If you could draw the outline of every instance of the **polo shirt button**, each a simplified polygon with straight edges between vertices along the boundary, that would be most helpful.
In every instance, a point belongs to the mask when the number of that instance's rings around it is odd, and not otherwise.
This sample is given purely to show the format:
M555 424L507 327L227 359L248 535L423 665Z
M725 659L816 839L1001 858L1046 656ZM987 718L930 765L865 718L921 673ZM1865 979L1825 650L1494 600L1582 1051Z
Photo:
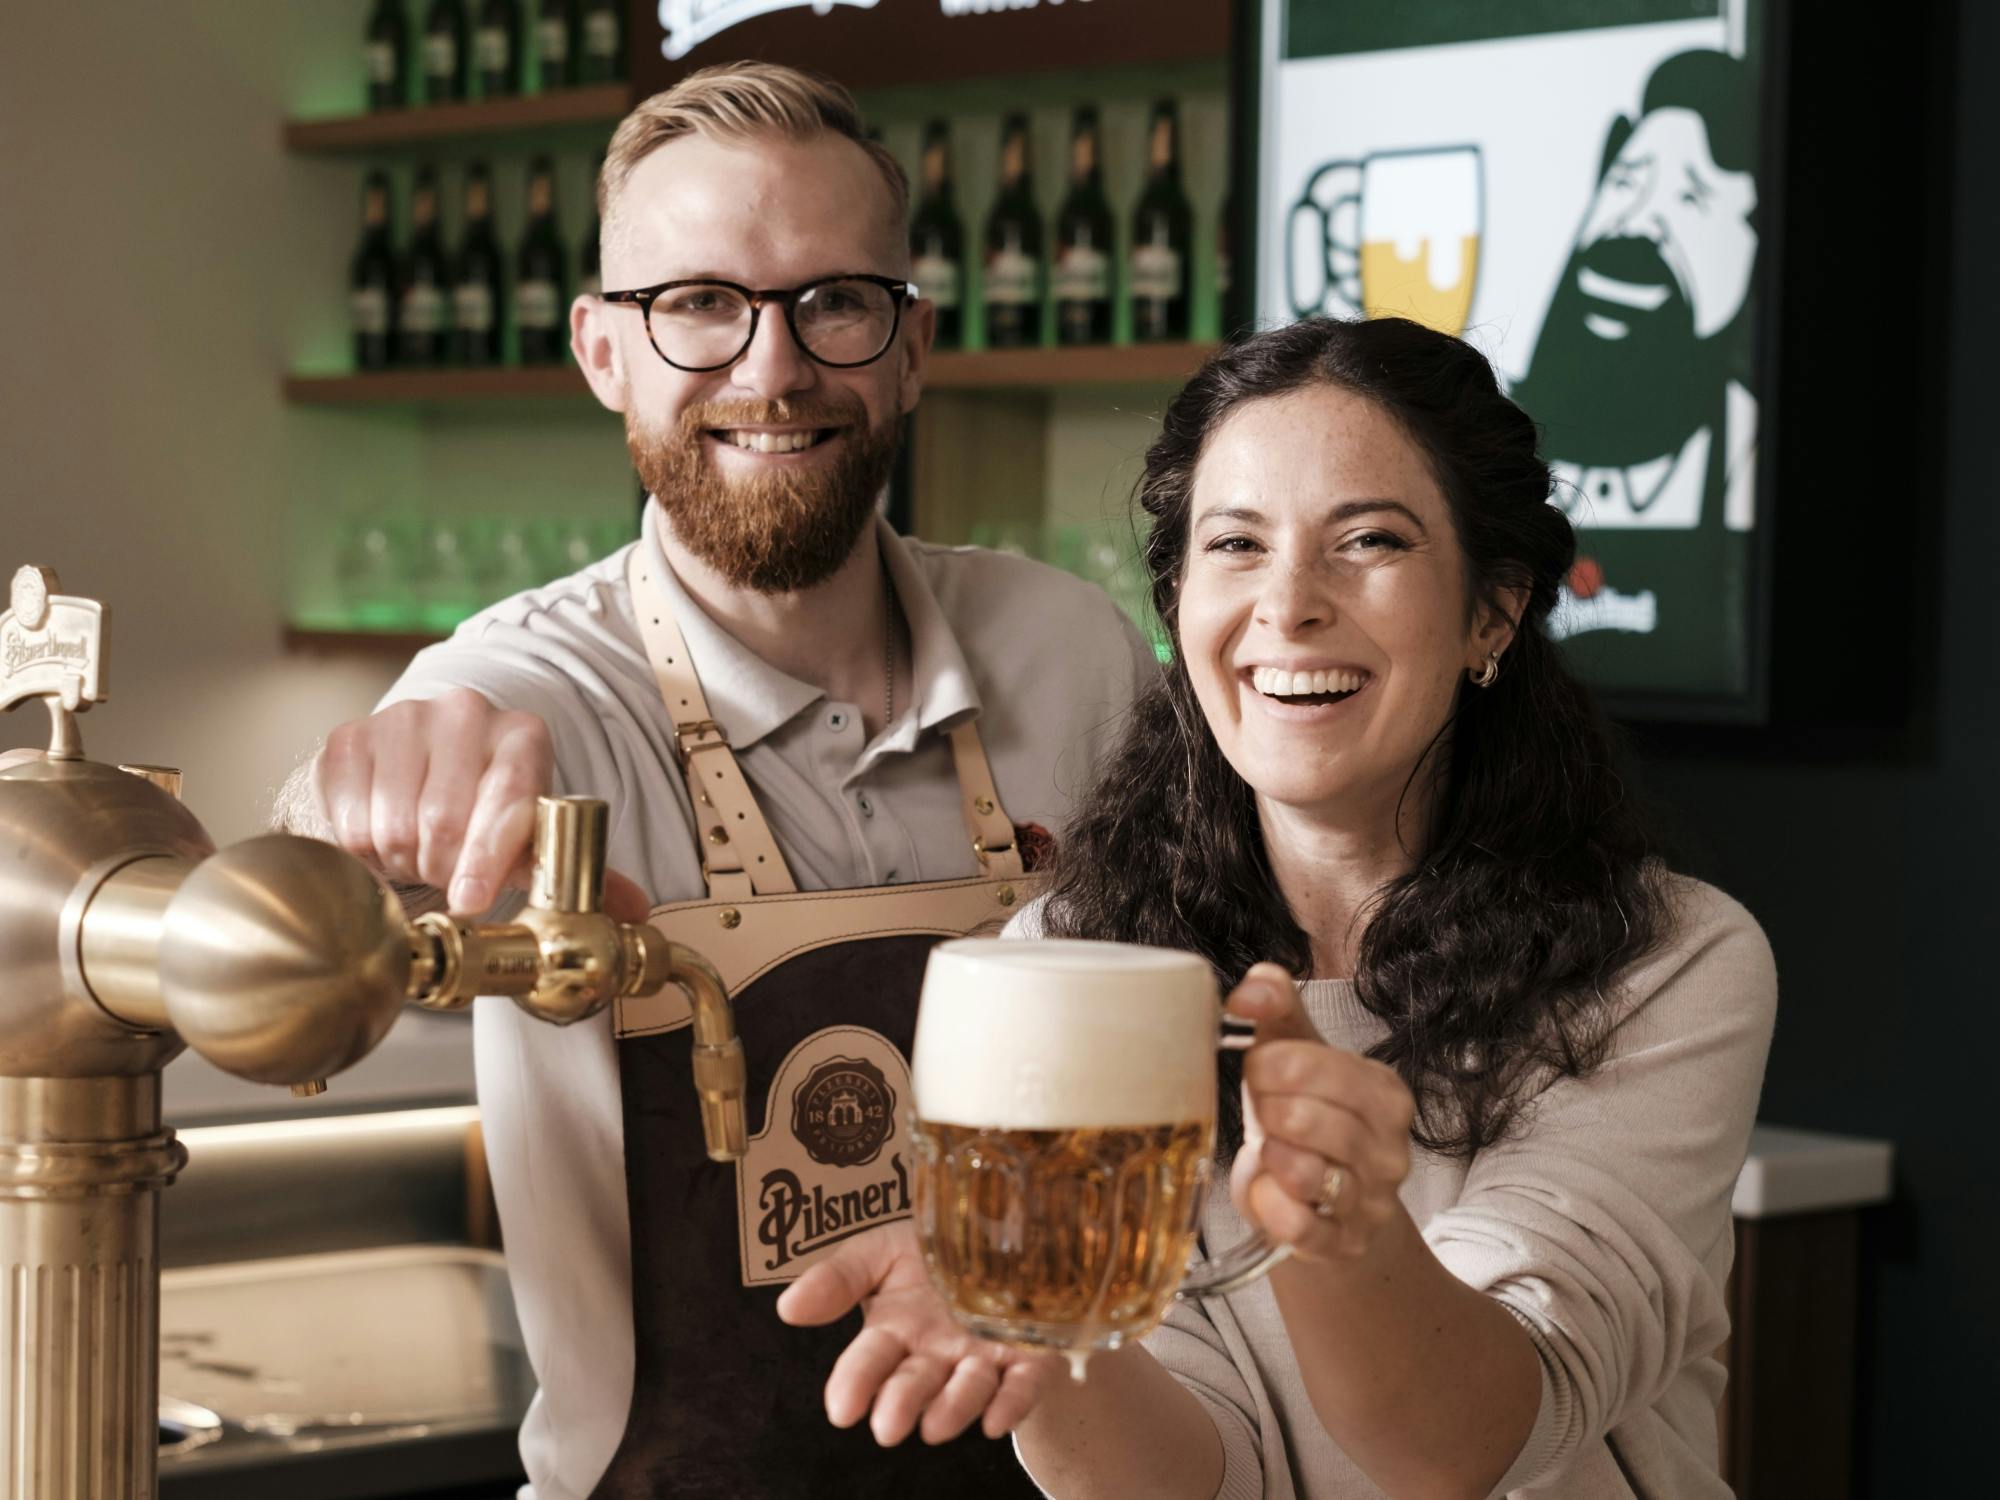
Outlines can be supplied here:
M899 872L894 869L890 869L885 877L886 883L896 883L900 880Z
M831 731L840 732L846 728L848 721L848 716L844 710L836 709L829 712L827 719L827 726Z
M873 804L866 794L860 794L858 798L858 805L864 817L872 818L874 814Z

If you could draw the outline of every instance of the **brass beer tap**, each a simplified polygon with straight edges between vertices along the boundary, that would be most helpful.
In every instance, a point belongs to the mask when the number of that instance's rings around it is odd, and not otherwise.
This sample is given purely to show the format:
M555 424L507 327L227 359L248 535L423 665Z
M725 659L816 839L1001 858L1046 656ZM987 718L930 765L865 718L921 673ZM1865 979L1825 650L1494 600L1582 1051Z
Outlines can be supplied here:
M53 718L46 755L0 771L0 1274L0 1500L123 1500L157 1493L158 1197L188 1159L161 1117L160 1072L186 1046L234 1076L309 1093L374 1050L408 1002L449 1011L481 995L509 995L536 1017L570 1025L622 997L682 985L694 1008L694 1068L708 1155L723 1162L744 1154L744 1064L723 984L707 961L646 925L622 925L601 911L606 817L602 801L543 798L538 809L534 881L526 907L512 923L479 926L434 913L407 922L393 891L360 861L330 844L284 834L252 838L220 852L179 800L180 773L154 766L110 767L85 760L76 717L104 698L108 612L99 602L62 594L52 570L19 569L0 617L0 711L39 697Z

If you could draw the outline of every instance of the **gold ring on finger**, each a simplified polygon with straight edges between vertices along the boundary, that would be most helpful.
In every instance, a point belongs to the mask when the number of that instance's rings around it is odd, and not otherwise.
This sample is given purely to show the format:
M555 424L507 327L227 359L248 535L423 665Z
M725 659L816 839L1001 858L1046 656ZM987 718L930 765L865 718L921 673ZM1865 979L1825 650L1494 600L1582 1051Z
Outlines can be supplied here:
M1319 1189L1312 1202L1313 1212L1320 1217L1327 1220L1335 1216L1338 1203L1343 1193L1347 1177L1345 1169L1338 1164L1329 1163L1322 1177Z

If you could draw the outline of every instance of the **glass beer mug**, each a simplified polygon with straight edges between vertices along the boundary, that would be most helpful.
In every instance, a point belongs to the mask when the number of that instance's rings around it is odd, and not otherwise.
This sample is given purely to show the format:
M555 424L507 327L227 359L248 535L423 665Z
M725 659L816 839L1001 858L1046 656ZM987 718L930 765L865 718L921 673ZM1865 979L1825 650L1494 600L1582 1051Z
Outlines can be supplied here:
M1202 1202L1212 1183L1217 1094L1215 1050L1241 1042L1223 1033L1217 984L1206 962L1192 953L1106 942L964 939L942 943L929 955L911 1058L916 1223L931 1276L959 1323L987 1338L1064 1352L1079 1380L1090 1352L1115 1348L1152 1330L1175 1298L1229 1292L1264 1274L1289 1252L1255 1237L1210 1263L1191 1264Z

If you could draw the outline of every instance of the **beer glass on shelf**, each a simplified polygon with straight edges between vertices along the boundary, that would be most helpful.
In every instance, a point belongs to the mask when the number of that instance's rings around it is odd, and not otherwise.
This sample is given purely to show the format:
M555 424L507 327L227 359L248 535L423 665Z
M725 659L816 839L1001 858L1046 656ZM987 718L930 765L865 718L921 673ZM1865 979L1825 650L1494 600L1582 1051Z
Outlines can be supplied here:
M337 584L346 625L356 630L397 631L414 629L421 623L410 571L418 541L417 523L407 516L381 513L349 518L342 526L336 553Z
M479 554L482 535L476 524L460 519L441 519L430 522L425 529L424 567L421 576L422 621L425 629L447 635L484 605L479 584L482 570Z
M487 602L494 602L538 587L548 580L534 544L530 524L513 517L503 517L493 520L493 543L489 558L490 566L481 592Z
M940 944L929 956L912 1057L916 1224L931 1276L958 1321L982 1337L1064 1353L1079 1380L1090 1352L1116 1348L1154 1329L1175 1298L1234 1291L1267 1271L1288 1252L1256 1236L1207 1264L1191 1264L1203 1198L1214 1177L1218 1047L1241 1044L1222 1030L1219 990L1209 965L1196 954L1101 942L964 939Z

